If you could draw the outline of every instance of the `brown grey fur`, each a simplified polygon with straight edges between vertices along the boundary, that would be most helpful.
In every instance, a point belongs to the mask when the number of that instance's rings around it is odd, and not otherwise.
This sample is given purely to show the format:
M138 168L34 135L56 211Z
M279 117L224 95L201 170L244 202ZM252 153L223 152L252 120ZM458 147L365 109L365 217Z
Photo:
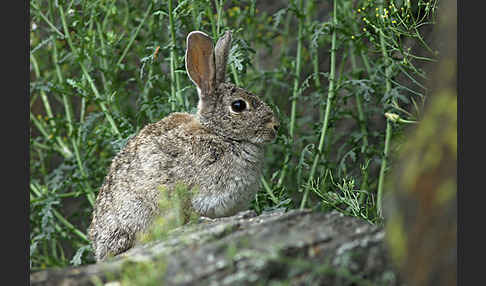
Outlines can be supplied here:
M191 208L200 215L213 218L232 215L248 208L250 202L258 189L263 160L263 145L275 139L278 122L271 109L256 96L245 90L230 83L224 83L224 68L216 65L221 63L226 65L231 37L227 32L214 51L209 37L202 32L196 31L188 35L188 45L186 55L186 68L191 78L198 88L199 101L197 114L174 113L159 121L143 128L139 134L129 140L124 148L113 160L108 173L98 195L93 213L93 219L88 231L97 260L101 261L108 255L116 255L132 247L135 243L137 234L144 231L159 213L158 202L161 186L169 191L179 182L198 190L196 194L191 200ZM231 109L231 103L239 99L244 100L248 105L248 109L239 113ZM215 65L210 67L199 67L203 64ZM200 59L209 55L211 60Z
M231 41L232 39L230 30L225 32L225 33L218 41L215 48L215 53L216 75L216 82L225 82L225 73L227 64L226 61L227 61L231 45Z

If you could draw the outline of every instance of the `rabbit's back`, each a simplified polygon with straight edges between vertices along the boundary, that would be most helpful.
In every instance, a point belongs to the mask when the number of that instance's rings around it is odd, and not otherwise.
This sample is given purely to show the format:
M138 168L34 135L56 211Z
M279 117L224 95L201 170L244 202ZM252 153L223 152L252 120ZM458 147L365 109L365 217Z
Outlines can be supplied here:
M145 126L138 135L128 140L127 144L114 158L104 182L101 187L95 205L92 222L88 230L89 237L92 242L97 260L104 258L108 252L117 254L133 246L137 233L146 229L153 219L159 212L158 203L161 187L169 187L178 181L184 181L179 170L190 164L187 160L189 149L186 144L190 139L187 132L199 125L192 115L183 113L174 113L158 122Z
M161 190L170 191L175 184L182 183L191 189L195 189L196 193L192 199L191 208L200 215L210 217L229 216L247 208L258 188L258 180L261 170L263 150L260 146L228 140L203 127L194 115L183 113L174 113L159 121L144 127L137 136L131 138L121 152L114 158L96 201L92 223L89 229L89 235L94 247L97 260L101 259L109 252L117 254L133 246L137 233L145 230L159 213L158 203Z

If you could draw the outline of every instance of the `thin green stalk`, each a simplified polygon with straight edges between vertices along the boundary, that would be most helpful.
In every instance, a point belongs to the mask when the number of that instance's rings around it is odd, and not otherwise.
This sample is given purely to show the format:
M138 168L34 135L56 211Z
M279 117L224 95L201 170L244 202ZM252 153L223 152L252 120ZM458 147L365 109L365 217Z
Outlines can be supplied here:
M29 113L31 121L33 121L33 122L41 133L45 138L48 138L49 136L48 132L46 131L44 127L38 119L31 113Z
M148 7L142 20L129 40L128 44L127 45L123 51L122 54L117 62L115 66L115 71L118 70L119 67L121 63L127 54L134 41L140 30L142 26L145 22L152 8L152 3L150 3L149 7ZM168 2L171 3L171 2L172 1Z
M336 82L335 83L336 88L339 89L341 85L344 78L344 72L343 74L344 66L347 62L348 52L349 54L349 52L345 50L342 55L338 70L339 77L338 77Z
M270 197L273 203L276 205L278 204L278 200L276 196L273 193L271 189L265 179L263 175L260 178L260 179L262 183L264 188Z
M58 6L61 20L63 26L65 37L72 52L79 56L79 54L77 50L74 46L68 29L67 24L65 17L64 12L61 5ZM82 61L78 61L79 64L82 70L83 74L87 79L94 94L96 98L101 100L102 98L92 79ZM118 129L112 117L108 111L104 102L100 101L99 104L104 114L111 126L113 131L121 138L121 134Z
M323 149L329 122L330 113L332 101L334 97L335 93L335 87L334 89L335 81L336 55L336 39L337 33L335 28L337 27L337 2L338 1L334 0L333 7L333 14L332 27L333 27L331 43L331 52L330 67L329 80L328 95L326 105L326 109L323 123L322 125L321 134L317 151L314 158L309 177L309 185L313 182L315 173L317 169L317 165L320 159ZM307 201L308 193L310 188L306 188L303 198L301 202L300 209L304 208Z
M175 27L173 13L173 6L172 4L173 0L168 0L169 23L171 38L170 61L170 65L171 87L171 94L172 98L171 105L171 110L175 112L175 100L177 100L180 106L184 106L184 103L180 93L180 84L179 75L175 71L177 65L177 61L175 52L176 46Z
M52 118L53 116L52 110L48 99L46 94L45 94L44 90L40 90L40 93L41 97L46 113L49 118ZM34 69L34 73L36 77L36 78L40 78L40 72L37 61L34 55L31 54L30 57L31 62Z
M382 208L383 188L385 173L387 164L387 160L389 155L389 147L391 138L392 128L392 124L391 120L387 120L386 129L385 144L381 166L380 171L378 184L377 197L377 211L379 216L382 217ZM380 29L380 42L382 55L384 59L385 63L385 91L386 93L390 92L391 88L390 76L391 72L390 67L390 61L386 50L384 37L384 33L382 29ZM380 5L380 10L383 10L383 1Z
M379 175L378 187L377 202L377 207L378 215L382 217L382 206L383 192L383 188L385 173L387 165L387 160L389 152L389 148L392 130L391 120L387 120L386 131L385 145L384 149L382 162Z
M320 90L321 86L320 80L319 77L319 72L318 55L317 48L311 51L312 55L312 60L314 76L314 83L316 87L317 90Z
M314 84L318 93L321 94L321 83L319 77L319 59L318 46L314 47L311 46L310 51L314 76ZM306 24L307 26L311 26L311 18L310 16L314 7L314 0L310 0L306 2ZM324 111L320 107L319 112L319 119L322 120L324 116ZM309 38L312 38L312 34L309 34ZM308 40L311 41L311 39Z
M34 8L38 14L49 26L51 28L59 35L63 38L64 38L64 36L52 23L41 11L39 7L37 6L35 2L31 1L33 2L30 2L30 6L31 4L33 9Z
M295 69L294 78L293 91L291 105L291 109L289 129L289 140L288 144L293 146L294 140L294 136L296 121L296 115L297 103L300 93L299 89L301 68L302 58L302 53L303 31L305 18L299 15L298 20L298 28L297 49ZM288 167L288 163L290 159L290 155L291 151L285 153L286 154L282 171L276 187L281 187L287 172ZM299 0L298 11L303 11L303 0Z
M294 138L296 115L296 111L298 98L300 94L299 89L300 78L302 58L302 51L303 33L304 19L300 16L298 27L298 36L297 49L295 70L294 79L293 89L293 93L291 105L291 110L290 123L289 134L292 142ZM302 11L303 7L303 0L299 0L299 11Z
M210 4L206 6L206 11L208 18L209 18L212 30L213 38L215 38L216 39L218 35L217 31L216 22L214 19L214 18Z
M370 75L371 77L371 67L369 63L368 59L365 54L364 51L361 51L360 54L362 61L365 67L366 71L369 77Z
M85 118L86 110L87 107L86 102L86 97L83 96L81 99L80 107L79 122L79 126L82 126L84 122ZM81 144L82 134L81 136L83 128L78 128L77 137L77 144L79 145ZM81 79L83 87L85 84L86 78L83 78Z
M192 19L192 23L194 26L195 30L199 30L200 28L200 21L197 21L197 16L199 15L199 11L195 8L199 6L196 3L192 2L191 5L191 10L190 8Z
M235 83L237 86L241 86L241 81L239 79L235 65L232 63L231 62L230 67L231 71L233 75Z
M83 232L78 229L75 227L67 220L56 210L53 210L53 212L57 219L63 224L71 231L79 237L86 242L90 242L90 241Z
M64 108L67 120L68 126L68 136L71 136L74 128L73 125L73 117L72 106L70 98L68 97L66 93L62 93L62 96ZM53 47L53 60L55 67L56 73L59 83L59 84L63 84L64 80L58 60L57 46L54 42Z
M40 172L44 177L47 176L48 172L46 166L44 153L42 150L42 148L33 148L37 153L39 157L40 168ZM36 143L32 144L35 145L35 144Z
M287 10L287 13L285 21L283 37L284 38L282 46L280 58L286 57L290 48L289 41L291 37L290 37L289 33L291 20L292 20L292 16L291 13L288 12L291 10Z
M88 178L87 174L82 163L82 162L77 144L75 140L75 138L71 138L73 147L74 149L76 160L80 171L83 177L84 178ZM86 182L85 186L87 189L87 198L92 207L94 207L95 198L91 186L87 183Z
M69 158L73 156L72 152L67 145L63 142L59 136L57 136L56 141L59 146L59 151L65 158ZM44 91L41 89L40 93L46 112L49 118L53 118L53 115L48 98ZM43 128L41 123L31 113L30 116L31 119L41 132L47 139L49 136L48 132ZM36 76L36 78L40 78L40 72L35 56L31 55L30 57L34 68L34 72ZM54 121L51 121L51 127L55 127Z
M356 103L358 114L358 123L360 127L361 131L363 135L363 142L361 148L361 153L365 153L368 145L368 138L367 127L366 129L367 124L362 104L361 97L357 92L355 95ZM351 63L353 74L356 74L357 70L358 70L357 66L356 55L355 57L356 52L356 48L352 40L350 43L350 55ZM367 170L362 178L362 181L360 187L361 190L367 190L368 186L368 175ZM365 195L364 193L359 193L359 202L361 203L364 201Z
M108 64L106 58L107 55L105 43L102 30L101 31L101 27L100 22L96 21L96 25L98 37L100 42L101 52L100 63L102 68L106 71L108 70ZM108 92L106 78L105 79L105 74L106 73L102 72L101 77L105 93L107 93Z
M218 35L220 34L221 20L222 17L221 17L223 5L223 0L215 0L215 3L217 11L217 15L216 30L216 34Z
M314 75L314 83L316 87L316 89L320 96L320 99L323 100L323 96L324 92L321 91L321 85L319 77L318 51L317 48L311 50L312 60L313 69ZM324 116L324 110L321 108L319 108L319 120L323 120Z
M368 143L368 135L366 125L367 125L364 113L362 104L361 97L357 92L355 95L356 103L358 114L358 118L359 122L358 123L360 127L361 131L363 135L363 144L361 150L362 154L366 150ZM357 65L355 55L355 48L353 43L351 40L350 45L350 56L353 74L357 72Z
M120 133L116 124L108 110L104 102L99 102L100 107L111 126L114 133L118 135L119 138L121 138L121 133ZM89 84L94 94L97 99L102 99L100 94L95 85L93 79L92 79L84 65L80 61L79 65L80 64L82 71L88 81Z
M62 224L79 237L86 242L89 242L89 240L84 233L75 227L57 211L58 210L53 209L53 213L55 216L61 223ZM31 183L30 188L35 195L39 198L43 197L42 196L41 191L37 188Z

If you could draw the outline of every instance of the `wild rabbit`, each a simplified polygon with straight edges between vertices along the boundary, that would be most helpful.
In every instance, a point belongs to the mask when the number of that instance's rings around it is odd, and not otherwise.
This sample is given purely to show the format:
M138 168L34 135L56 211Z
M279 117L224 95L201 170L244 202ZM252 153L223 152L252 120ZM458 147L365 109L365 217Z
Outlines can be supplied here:
M149 124L142 129L139 134L129 140L123 150L115 156L96 200L92 221L88 231L97 261L101 261L109 255L116 255L130 249L134 244L138 233L143 232L160 212L158 205L161 186L169 192L178 183L182 183L191 188L197 188L197 192L190 200L189 207L201 216L213 218L233 215L240 211L247 209L258 188L264 155L263 145L275 139L279 123L271 109L255 95L230 83L225 83L225 73L231 42L231 32L227 32L220 38L215 48L210 37L203 32L193 31L187 35L186 69L190 78L196 86L199 97L197 114L174 113L153 124Z

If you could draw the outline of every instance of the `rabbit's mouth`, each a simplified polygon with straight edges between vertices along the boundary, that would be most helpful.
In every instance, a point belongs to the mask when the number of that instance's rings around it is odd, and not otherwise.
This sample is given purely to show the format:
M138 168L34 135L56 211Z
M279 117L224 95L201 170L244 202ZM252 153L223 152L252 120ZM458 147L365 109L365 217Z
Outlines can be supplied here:
M271 117L273 118L268 122L265 125L265 129L268 130L264 135L268 135L264 137L268 137L266 141L266 143L273 141L277 136L278 134L278 130L280 126L279 122L278 121L275 117Z
M256 136L250 140L252 143L257 144L263 144L270 143L276 139L278 133L276 129L272 129L266 128L264 130L260 130L260 132L257 132Z

